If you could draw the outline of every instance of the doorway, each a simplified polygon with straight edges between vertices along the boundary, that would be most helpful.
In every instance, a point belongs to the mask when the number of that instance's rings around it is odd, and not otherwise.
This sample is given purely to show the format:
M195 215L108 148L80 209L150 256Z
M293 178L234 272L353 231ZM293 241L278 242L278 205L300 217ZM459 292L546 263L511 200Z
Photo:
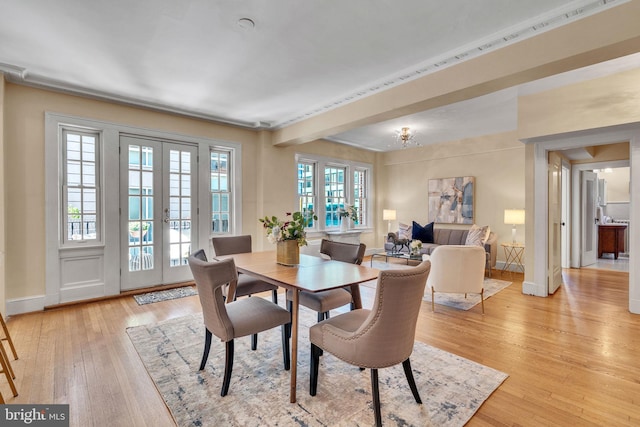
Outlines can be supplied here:
M188 256L191 251L192 243L198 234L196 229L197 189L197 146L189 144L128 135L121 135L120 140L120 236L121 248L120 252L121 290L128 290L162 284L167 284L190 280L191 276L187 263Z

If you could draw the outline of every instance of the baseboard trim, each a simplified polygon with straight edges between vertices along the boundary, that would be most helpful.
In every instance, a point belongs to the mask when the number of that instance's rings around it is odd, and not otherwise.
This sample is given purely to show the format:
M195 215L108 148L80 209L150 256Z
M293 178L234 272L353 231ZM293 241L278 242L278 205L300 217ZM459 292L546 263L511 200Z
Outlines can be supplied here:
M548 297L546 290L544 286L539 284L527 281L523 281L522 292L527 295L537 296L542 297Z
M7 315L14 315L28 313L32 312L43 311L45 306L45 295L37 295L39 296L27 297L28 298L11 299L6 301L6 305Z

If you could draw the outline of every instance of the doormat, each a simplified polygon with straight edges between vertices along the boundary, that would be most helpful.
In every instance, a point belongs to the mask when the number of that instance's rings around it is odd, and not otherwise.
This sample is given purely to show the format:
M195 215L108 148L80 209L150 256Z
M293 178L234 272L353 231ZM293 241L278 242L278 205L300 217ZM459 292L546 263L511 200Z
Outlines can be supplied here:
M198 294L195 286L186 286L177 288L159 291L150 292L133 296L138 305L142 305L164 301L196 295Z

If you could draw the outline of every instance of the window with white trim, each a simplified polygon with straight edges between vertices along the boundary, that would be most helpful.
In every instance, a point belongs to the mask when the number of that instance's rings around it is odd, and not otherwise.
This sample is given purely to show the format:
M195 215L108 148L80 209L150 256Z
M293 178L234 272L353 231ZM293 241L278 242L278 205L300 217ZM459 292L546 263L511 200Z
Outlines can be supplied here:
M62 187L63 227L62 244L70 245L75 242L100 241L100 223L99 206L100 194L99 153L100 133L68 128L62 128L62 146L63 160Z
M211 204L211 232L217 234L229 233L233 228L232 220L233 216L231 211L233 194L232 190L231 169L231 151L212 148L210 152L210 182Z
M319 220L317 226L309 227L318 231L336 229L340 226L339 210L351 205L356 206L358 220L353 227L362 228L370 227L370 200L368 196L370 188L372 166L368 164L304 154L296 154L297 170L297 192L299 209L312 207Z

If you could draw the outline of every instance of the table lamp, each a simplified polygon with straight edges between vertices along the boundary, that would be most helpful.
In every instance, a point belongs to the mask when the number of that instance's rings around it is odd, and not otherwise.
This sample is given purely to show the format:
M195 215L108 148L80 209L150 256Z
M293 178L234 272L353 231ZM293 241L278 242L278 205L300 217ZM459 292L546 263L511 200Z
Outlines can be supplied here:
M389 221L388 222L388 233L390 232L391 226L391 221L396 220L396 210L390 209L384 209L383 212L383 220Z
M512 243L516 245L516 225L521 225L525 223L525 210L521 209L505 209L504 214L504 223L513 225L512 232Z

